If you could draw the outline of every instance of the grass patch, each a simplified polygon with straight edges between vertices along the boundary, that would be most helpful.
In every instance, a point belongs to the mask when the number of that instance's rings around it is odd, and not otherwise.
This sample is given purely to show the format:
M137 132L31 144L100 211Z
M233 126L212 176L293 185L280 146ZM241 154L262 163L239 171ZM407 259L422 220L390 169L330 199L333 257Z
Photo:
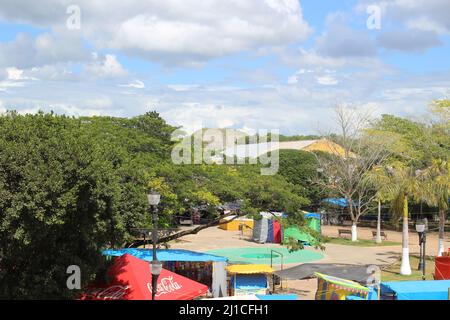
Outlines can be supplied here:
M352 246L365 247L375 247L390 246L394 246L401 245L401 243L400 242L388 241L384 241L380 244L378 244L373 240L369 240L361 239L357 241L351 241L351 239L343 238L326 238L325 241L327 243L335 244Z
M422 271L417 270L419 262L419 258L416 256L410 256L410 263L412 271L412 275L406 276L399 273L400 272L401 260L398 261L394 264L390 266L385 270L382 270L382 281L409 281L422 280ZM434 258L429 258L429 256L426 260L426 280L434 280L433 275L435 268Z

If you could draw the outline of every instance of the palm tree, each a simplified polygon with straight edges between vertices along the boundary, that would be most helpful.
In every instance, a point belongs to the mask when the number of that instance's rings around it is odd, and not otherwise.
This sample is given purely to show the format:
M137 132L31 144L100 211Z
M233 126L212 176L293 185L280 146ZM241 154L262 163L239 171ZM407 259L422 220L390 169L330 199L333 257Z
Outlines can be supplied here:
M377 227L376 242L377 244L381 244L382 243L381 232L381 199L382 198L378 197L378 210L377 223Z
M409 234L408 225L409 221L408 198L419 198L417 174L411 167L406 167L400 163L395 163L391 166L379 167L374 168L372 175L372 179L376 182L379 187L378 194L378 199L385 199L391 201L391 212L393 221L403 220L402 243L402 256L400 274L405 275L411 275L411 270L409 256Z
M438 208L439 214L439 233L438 256L441 256L445 250L444 246L445 238L445 230L446 212L449 208L450 190L450 162L438 159L433 161L432 165L421 172L420 177L423 186L421 189L424 201L429 205Z

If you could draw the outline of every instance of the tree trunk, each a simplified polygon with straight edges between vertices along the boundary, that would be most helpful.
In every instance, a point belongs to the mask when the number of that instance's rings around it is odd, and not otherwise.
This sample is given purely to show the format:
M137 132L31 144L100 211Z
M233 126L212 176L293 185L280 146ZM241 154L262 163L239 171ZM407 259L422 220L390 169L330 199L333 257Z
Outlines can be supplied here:
M446 221L445 211L442 209L440 209L439 212L439 232L438 251L438 255L439 257L442 256L445 250L444 246L445 236L445 219Z
M358 241L357 228L357 221L353 221L353 223L351 229L352 237L352 241L354 242Z
M402 246L402 258L400 272L401 275L411 275L412 273L410 265L409 252L409 235L408 220L409 216L408 211L408 200L406 195L405 194L404 199L403 212L404 210L403 219L403 223Z
M377 228L376 243L378 244L382 243L381 234L381 202L379 199L378 204L378 211L377 224Z

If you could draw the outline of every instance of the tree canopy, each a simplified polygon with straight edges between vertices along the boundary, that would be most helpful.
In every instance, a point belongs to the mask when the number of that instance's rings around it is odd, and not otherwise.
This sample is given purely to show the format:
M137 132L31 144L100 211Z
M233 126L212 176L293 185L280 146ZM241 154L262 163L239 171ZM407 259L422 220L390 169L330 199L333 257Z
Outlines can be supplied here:
M0 116L0 298L71 298L77 293L66 289L66 268L71 265L78 265L82 271L82 285L89 283L103 266L102 249L108 247L119 247L131 239L130 228L151 226L146 195L151 188L163 194L160 209L160 228L170 227L174 216L180 215L192 206L201 205L213 206L231 201L243 200L245 213L254 213L264 210L285 211L295 213L301 207L310 204L309 195L296 185L297 181L286 179L287 175L261 176L258 165L175 165L171 162L170 155L173 144L171 134L176 128L169 125L155 112L132 118L96 117L85 117L77 118L41 113L33 115L19 115L13 111ZM212 210L210 218L216 218L219 212Z

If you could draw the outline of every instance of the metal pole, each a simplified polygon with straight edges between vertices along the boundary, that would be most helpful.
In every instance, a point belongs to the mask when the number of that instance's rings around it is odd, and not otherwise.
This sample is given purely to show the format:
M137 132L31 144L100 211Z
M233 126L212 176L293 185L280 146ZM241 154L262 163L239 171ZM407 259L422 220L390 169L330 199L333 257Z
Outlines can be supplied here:
M145 249L146 243L146 236L144 231L143 235L144 239L144 244L143 248Z
M152 220L153 228L152 232L153 252L153 257L152 261L154 262L157 261L156 247L157 241L157 210L156 206L153 207L152 216ZM154 301L156 296L157 286L157 282L158 276L152 273L152 300Z
M423 235L423 280L426 280L426 258L425 260L426 254L426 232L424 232Z
M418 269L419 271L423 270L423 233L419 233L419 243L420 251L419 262Z

